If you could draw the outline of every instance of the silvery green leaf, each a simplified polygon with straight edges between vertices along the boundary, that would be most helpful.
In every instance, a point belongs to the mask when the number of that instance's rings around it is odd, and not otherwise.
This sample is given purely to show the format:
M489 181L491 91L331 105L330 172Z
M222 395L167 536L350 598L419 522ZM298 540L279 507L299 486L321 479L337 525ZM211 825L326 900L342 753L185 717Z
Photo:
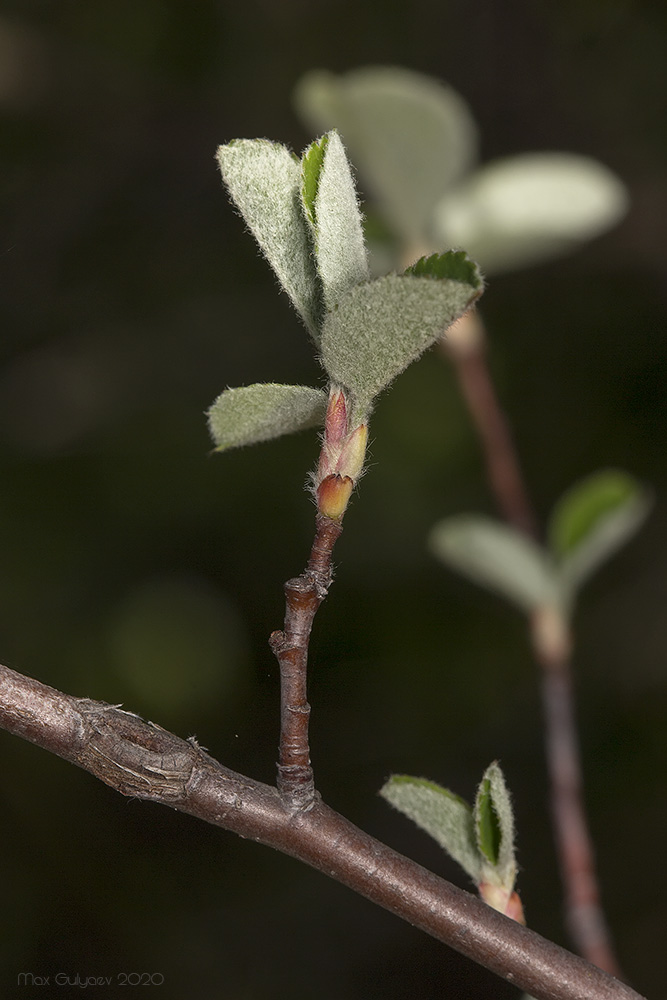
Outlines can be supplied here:
M331 380L347 388L354 397L355 414L363 418L370 408L373 399L402 371L438 339L449 325L463 313L481 293L482 283L478 269L472 264L465 280L420 276L414 274L390 275L354 287L324 319L321 343L322 363ZM462 255L458 254L454 263L457 276L460 272Z
M504 596L526 613L530 613L543 606L560 606L560 595L558 575L549 555L534 542L514 529L488 518L474 515L462 515L441 520L432 530L429 540L430 548L440 559L472 580Z
M208 412L209 429L218 452L271 439L293 432L323 425L328 396L323 391L307 387L266 383L261 383L243 387L226 389L214 402Z
M410 245L429 243L432 217L435 206L451 185L460 178L475 160L477 147L476 127L468 106L456 91L432 78L398 67L365 67L339 76L323 71L313 71L302 78L295 92L296 108L316 131L337 127L368 190L378 202L385 216L400 237Z
M479 882L481 871L481 858L476 842L472 810L469 804L442 786L424 779L403 775L393 775L381 789L380 795L432 837L466 872L475 883Z
M299 161L282 145L262 139L248 140L240 139L219 147L217 157L224 182L259 245L314 339L318 339L321 308L321 291L311 251L307 227L300 201L301 169Z
M437 234L444 245L465 247L487 272L507 270L532 264L568 253L582 243L602 233L618 222L627 209L628 199L624 186L610 170L593 159L572 154L544 152L517 156L495 161L479 169L462 183L448 192L440 202L434 215Z
M312 233L317 268L322 284L325 307L330 310L349 289L369 278L361 216L350 168L340 137L336 131L332 131L310 146L302 159L302 196L304 211Z
M514 823L512 806L502 771L496 761L486 769L477 792L474 809L474 826L477 845L485 860L483 878L501 885L509 890L513 888L516 875L516 865L514 849Z
M550 543L557 559L564 586L570 594L575 592L589 576L639 529L649 512L651 501L646 489L632 476L620 470L604 470L591 475L567 491L555 507L549 525Z

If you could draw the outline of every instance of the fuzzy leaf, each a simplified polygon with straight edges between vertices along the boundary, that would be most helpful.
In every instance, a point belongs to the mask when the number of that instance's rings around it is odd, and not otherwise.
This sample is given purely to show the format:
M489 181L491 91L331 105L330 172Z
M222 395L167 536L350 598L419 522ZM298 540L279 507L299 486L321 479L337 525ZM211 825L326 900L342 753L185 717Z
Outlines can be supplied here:
M208 412L209 429L216 446L216 451L221 451L279 437L284 434L323 425L328 396L324 391L302 386L261 383L245 387L226 389L214 402Z
M465 801L438 784L422 779L405 775L393 775L380 790L380 795L432 837L466 872L475 883L479 882L481 871L481 859L476 843L472 809Z
M314 71L302 78L295 92L296 108L315 130L338 128L369 190L378 201L387 220L403 240L412 246L428 240L434 207L450 186L462 176L476 158L477 138L475 123L465 102L454 90L427 76L396 67L365 67L338 77L325 71Z
M617 223L626 211L628 201L625 188L612 172L593 159L572 154L547 152L517 156L493 162L478 170L444 197L436 209L435 226L439 238L445 245L464 246L486 271L500 271L524 266L568 253L581 243L598 235Z
M361 217L354 184L343 145L337 132L332 131L308 149L303 161L302 172L302 196L306 215L312 230L317 268L322 284L325 308L331 310L344 294L357 284L367 280L369 276Z
M474 823L477 846L488 863L484 865L484 879L512 890L516 874L516 865L514 851L514 823L511 802L502 771L497 762L493 762L485 772L477 792L474 810Z
M646 490L630 474L617 470L605 470L591 475L573 487L563 496L554 509L549 526L549 538L554 553L560 560L560 571L567 590L574 591L607 559L639 529L650 509L650 499Z
M501 594L521 609L529 613L545 605L559 605L560 597L557 573L548 555L532 541L513 529L488 518L472 515L461 515L443 520L432 529L429 541L431 550L447 564L462 572L467 577Z
M337 309L327 315L323 327L321 345L323 366L333 382L345 386L355 398L355 413L363 418L369 409L373 399L402 371L438 339L447 327L464 312L481 293L482 283L478 270L473 266L471 281L418 277L413 274L389 275L355 287L342 299Z
M321 291L311 251L309 237L300 199L301 169L299 161L282 145L262 139L248 140L241 139L219 147L217 157L224 182L255 238L314 339L318 339L321 308Z

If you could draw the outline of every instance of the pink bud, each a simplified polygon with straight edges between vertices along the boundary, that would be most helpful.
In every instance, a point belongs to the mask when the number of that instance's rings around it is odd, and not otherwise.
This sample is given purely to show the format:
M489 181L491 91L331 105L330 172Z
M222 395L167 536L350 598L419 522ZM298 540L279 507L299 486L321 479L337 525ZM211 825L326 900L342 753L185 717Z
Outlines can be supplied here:
M347 435L347 410L346 399L343 391L338 389L331 389L325 420L324 437L318 467L317 479L321 480L337 471L337 464L343 444Z
M345 394L342 390L332 390L330 394L325 421L325 438L331 446L335 447L341 445L347 433L348 428L347 423L347 410Z

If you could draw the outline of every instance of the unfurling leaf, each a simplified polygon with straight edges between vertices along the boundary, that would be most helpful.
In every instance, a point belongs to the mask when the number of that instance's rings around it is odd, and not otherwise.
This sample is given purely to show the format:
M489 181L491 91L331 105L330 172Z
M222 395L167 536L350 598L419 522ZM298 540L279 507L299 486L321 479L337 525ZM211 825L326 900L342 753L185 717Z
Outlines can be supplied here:
M307 387L266 383L261 383L245 387L226 389L216 400L208 411L209 429L218 451L251 444L275 438L288 433L322 425L327 407L327 394L320 390Z
M624 544L639 528L649 512L651 501L646 489L630 475L618 470L604 470L591 475L567 491L555 507L550 520L549 535L551 546L557 559L564 587L572 594L598 567Z
M405 775L393 775L380 790L380 795L432 837L467 873L476 884L481 879L481 860L476 841L472 810L469 804L445 788L433 782Z
M559 606L560 598L558 574L548 555L538 545L515 530L488 518L471 515L461 515L440 521L431 532L429 543L435 555L474 581L486 586L507 598L524 611L530 613L544 606Z
M314 339L318 341L320 318L322 309L320 285L312 256L308 230L301 203L301 166L299 160L280 144L261 139L248 140L240 139L218 148L217 157L223 179L232 197L262 250Z
M361 218L354 184L347 158L338 132L332 131L311 145L302 158L302 197L305 214L312 234L317 270L321 281L325 308L331 310L346 292L369 277Z
M514 853L514 823L511 802L502 771L497 762L493 762L485 772L477 792L474 810L475 833L479 849L489 865L484 865L483 880L501 885L510 892L513 888L516 872L516 865Z
M353 395L355 415L362 419L366 416L375 397L401 372L437 340L448 326L464 312L481 293L483 280L474 264L469 261L470 269L464 280L448 278L419 277L414 274L390 275L354 287L326 317L323 326L321 344L323 366L332 381L345 387ZM461 255L455 254L457 274L463 266Z

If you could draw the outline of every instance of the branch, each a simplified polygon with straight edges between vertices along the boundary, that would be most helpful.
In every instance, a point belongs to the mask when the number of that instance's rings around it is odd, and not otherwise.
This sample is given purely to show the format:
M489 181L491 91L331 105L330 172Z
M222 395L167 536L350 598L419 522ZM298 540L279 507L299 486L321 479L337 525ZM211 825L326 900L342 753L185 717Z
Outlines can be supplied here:
M309 811L294 812L286 805L277 790L230 771L205 753L194 740L186 741L135 715L104 703L69 696L0 665L0 727L78 765L124 795L158 802L291 855L346 885L541 1000L642 1000L639 994L611 976L511 920L362 832L318 800Z
M558 832L558 852L565 887L567 921L572 940L579 943L586 959L617 976L621 974L611 943L600 902L592 843L587 827L583 801L583 783L578 736L574 711L573 679L569 656L569 636L561 634L562 624L551 622L548 612L538 613L532 618L533 649L542 669L542 700L546 723L545 732L546 752L551 788L551 804L555 827Z
M316 533L307 568L299 577L287 581L285 585L286 607L284 630L273 631L268 642L279 663L281 682L281 721L277 787L287 805L295 811L311 809L315 799L314 779L310 759L308 730L310 714L310 706L307 700L307 663L309 639L315 615L328 592L332 577L331 557L334 544L342 532L342 524L318 513L316 520Z
M583 780L576 726L573 689L569 659L569 642L554 644L541 628L544 622L534 622L532 633L534 655L541 669L541 690L545 722L545 739L553 820L565 900L566 922L575 946L591 962L615 975L620 975L620 970L601 903L592 840L588 827L583 797ZM496 396L486 357L484 325L476 310L469 310L448 332L445 344L455 367L463 394L480 437L492 491L506 520L518 530L530 537L536 537L536 520L525 485L507 421Z
M520 531L532 537L536 535L536 520L524 483L507 420L498 402L486 357L483 322L475 309L468 312L449 329L444 344L455 368L463 396L481 441L488 477L499 507L507 522Z

